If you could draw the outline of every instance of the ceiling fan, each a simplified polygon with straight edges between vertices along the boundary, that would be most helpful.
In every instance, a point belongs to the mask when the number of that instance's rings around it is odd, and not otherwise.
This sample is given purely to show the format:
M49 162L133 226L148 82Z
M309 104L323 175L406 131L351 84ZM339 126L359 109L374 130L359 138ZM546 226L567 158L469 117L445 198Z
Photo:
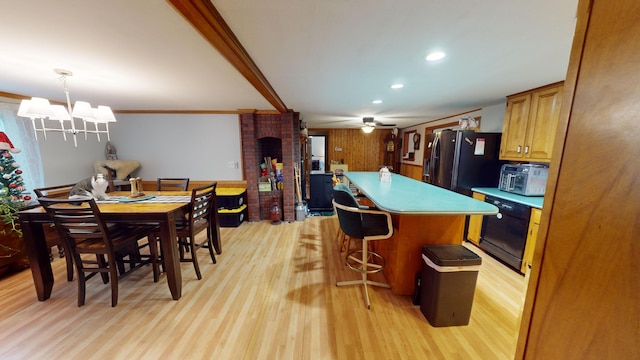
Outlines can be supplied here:
M388 124L377 121L375 121L373 117L365 117L361 120L363 120L363 124L366 126L374 126L392 127L396 127L396 124Z
M394 136L397 130L395 129L396 124L386 124L376 121L375 121L373 117L365 117L364 116L363 121L362 131L367 134L372 132L375 128L377 126L394 127Z

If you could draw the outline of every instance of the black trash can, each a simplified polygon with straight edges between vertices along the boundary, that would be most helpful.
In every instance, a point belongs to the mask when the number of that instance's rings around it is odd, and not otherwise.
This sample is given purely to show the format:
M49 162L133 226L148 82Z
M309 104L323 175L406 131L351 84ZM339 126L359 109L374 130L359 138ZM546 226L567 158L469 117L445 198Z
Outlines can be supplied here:
M422 248L422 267L420 303L420 310L432 326L436 327L468 325L470 317L478 272L481 264L481 259L478 255L461 245L429 245Z

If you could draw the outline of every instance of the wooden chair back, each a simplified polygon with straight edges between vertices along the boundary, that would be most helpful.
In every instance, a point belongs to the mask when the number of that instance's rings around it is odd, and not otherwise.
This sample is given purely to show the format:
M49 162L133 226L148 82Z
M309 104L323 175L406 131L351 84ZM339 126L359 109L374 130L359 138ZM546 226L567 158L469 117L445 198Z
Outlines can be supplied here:
M215 191L217 186L217 182L210 183L212 184L192 189L191 202L191 210L189 214L189 228L190 236L194 236L201 231L209 227L209 225L212 220L212 214L216 204L216 195Z
M35 194L39 198L45 197L50 198L68 198L70 192L72 188L75 184L65 184L67 185L62 185L40 188L34 189Z
M78 306L84 305L85 297L85 284L87 280L97 274L101 274L104 284L111 282L112 300L112 306L116 306L118 293L118 268L117 263L123 255L129 251L138 247L138 240L150 234L157 227L147 226L126 227L122 226L107 226L94 199L61 199L42 197L39 201L54 223L61 238L65 241L66 247L73 257L77 269L79 286L78 301ZM97 257L81 256L84 254L93 254Z
M187 191L189 183L189 178L157 178L157 184L156 191Z
M64 242L53 224L43 224L44 235L48 246L50 259L53 260L53 255L51 251L51 247L57 246L59 256L60 258L65 257L67 268L67 281L73 281L73 262L72 257L69 253ZM71 190L75 184L66 184L64 185L60 185L34 189L34 192L39 199L45 197L49 198L68 199Z
M85 247L90 244L93 253L109 254L112 244L107 226L102 217L97 205L93 199L75 199L71 200L67 199L41 198L39 200L55 224L62 237L68 241L68 245L73 249L77 248L78 246Z
M217 221L217 214L216 193L217 181L207 185L195 188L191 190L191 208L185 221L176 221L176 229L180 253L180 260L186 262L192 262L198 279L202 278L196 253L197 249L204 247L208 249L212 262L216 263L214 249L219 248L220 239L219 228ZM196 235L206 230L206 238L201 241L196 241ZM185 257L186 251L191 253L190 258Z

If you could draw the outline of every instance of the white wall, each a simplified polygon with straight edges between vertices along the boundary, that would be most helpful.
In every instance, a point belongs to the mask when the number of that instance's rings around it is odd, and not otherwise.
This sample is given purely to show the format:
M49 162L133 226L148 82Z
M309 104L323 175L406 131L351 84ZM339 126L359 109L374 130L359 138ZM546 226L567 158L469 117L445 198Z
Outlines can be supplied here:
M502 132L503 125L506 107L506 100L495 105L483 108L480 112L481 116L481 132Z
M138 160L142 166L133 174L144 179L154 179L158 177L188 177L194 180L242 180L242 166L240 128L238 115L232 114L225 115L205 114L190 115L180 114L116 114L118 122L111 127L111 143L116 147L119 160ZM104 153L98 158L104 160ZM234 164L233 168L229 168L229 163Z
M188 177L194 180L242 180L241 143L238 115L230 115L134 114L116 114L118 121L110 126L111 143L116 147L119 160L138 160L142 166L133 174L147 180L159 177ZM66 143L60 133L50 133L45 141L40 135L38 143L42 157L45 186L73 183L90 176L94 173L93 163L97 160L105 160L106 137L101 135L101 142L96 141L96 135L89 135L88 140L84 141L84 136L78 136L78 147L74 147L71 137ZM228 167L230 162L234 164L233 168Z
M84 135L77 135L78 146L74 147L73 137L67 134L67 142L64 141L62 133L54 133L48 132L46 141L43 138L42 133L38 133L38 144L42 161L44 186L51 186L74 183L93 175L93 161L104 159L105 155L106 136L101 135L101 142L98 142L95 134L91 135L87 135L87 140L85 140Z
M415 165L419 166L423 166L424 150L425 145L424 140L425 128L456 122L463 116L481 117L480 124L480 132L502 132L504 117L506 106L506 99L498 104L483 108L479 110L466 113L463 115L458 115L445 118L439 120L402 129L399 136L401 136L404 140L404 132L416 130L421 136L421 142L420 149L414 151L414 160L402 160L403 163ZM409 145L413 147L411 140Z

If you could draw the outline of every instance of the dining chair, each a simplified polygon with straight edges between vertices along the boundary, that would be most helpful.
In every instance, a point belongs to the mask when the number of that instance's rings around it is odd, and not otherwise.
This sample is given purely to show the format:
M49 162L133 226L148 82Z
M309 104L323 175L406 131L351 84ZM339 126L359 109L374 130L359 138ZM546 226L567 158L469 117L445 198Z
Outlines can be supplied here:
M214 254L215 244L219 239L219 234L218 225L216 220L217 216L216 193L217 181L207 185L191 189L190 210L185 218L176 219L177 244L179 248L180 262L193 262L194 269L199 280L202 278L196 251L201 248L207 248L213 264L217 262ZM157 242L159 234L155 233L150 239L151 243L150 246L157 249ZM153 261L154 270L154 274L160 273L158 267L163 259L155 259L158 261ZM197 240L196 237L199 233L206 230L206 237L202 240ZM188 257L184 254L188 252L191 254ZM154 281L159 280L154 277Z
M147 225L128 226L119 224L107 226L94 199L60 199L43 197L38 199L54 223L60 236L65 242L67 248L75 263L78 277L78 307L83 306L85 302L86 286L87 280L100 273L104 284L111 282L111 306L116 307L118 299L118 280L132 271L119 275L117 265L117 253L127 253L129 249L138 247L138 240L147 236L152 233L157 231L157 226ZM157 258L153 248L151 248L151 258ZM144 263L139 263L134 270L141 267Z
M189 183L189 178L157 178L157 184L156 191L187 191Z
M72 256L65 256L66 251L65 247L65 243L59 235L54 224L43 224L43 229L49 253L50 260L53 260L53 256L51 250L51 248L55 246L58 251L58 256L61 258L65 258L67 270L67 280L72 282L74 273L73 266L73 261ZM66 184L64 185L53 186L33 189L38 199L39 198L45 197L52 198L60 198L65 199L69 197L69 194L72 188L76 184Z
M345 260L346 265L351 269L361 274L361 279L357 280L337 282L335 286L363 285L364 289L365 303L368 309L370 308L368 285L390 288L388 284L373 281L368 279L368 274L376 273L382 271L385 265L385 259L376 252L369 250L369 241L388 239L393 235L393 226L390 214L384 211L361 208L354 196L350 191L340 188L333 188L333 194L334 198L332 202L336 210L340 226L345 235L352 239L362 239L362 248L348 251Z

